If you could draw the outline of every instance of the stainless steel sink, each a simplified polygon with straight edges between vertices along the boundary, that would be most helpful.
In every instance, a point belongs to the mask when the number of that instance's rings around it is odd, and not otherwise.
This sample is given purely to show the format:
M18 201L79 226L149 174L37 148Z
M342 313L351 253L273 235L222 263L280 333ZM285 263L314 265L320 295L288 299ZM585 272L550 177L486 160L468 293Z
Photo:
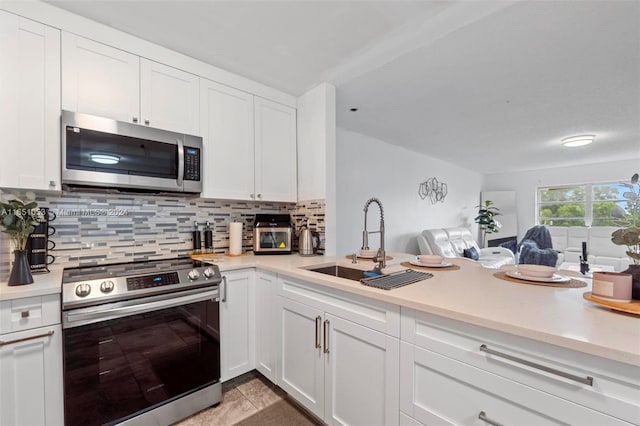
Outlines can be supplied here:
M342 266L334 265L329 265L331 266L326 266L311 268L307 270L311 271L316 272L337 277L358 281L363 278L366 278L365 271L359 269L355 269Z

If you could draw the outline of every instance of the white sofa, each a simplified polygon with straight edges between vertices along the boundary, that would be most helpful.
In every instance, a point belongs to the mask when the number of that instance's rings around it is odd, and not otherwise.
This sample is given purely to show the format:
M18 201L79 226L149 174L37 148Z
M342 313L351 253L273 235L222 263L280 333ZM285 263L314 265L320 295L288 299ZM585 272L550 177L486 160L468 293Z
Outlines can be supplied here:
M479 248L469 229L457 227L458 228L431 229L425 230L418 235L417 239L421 254L435 254L450 258L455 257L463 257L463 250L473 247L478 251L479 257L478 261L483 267L495 269L499 268L503 265L515 263L515 255L509 250L501 247L483 248Z
M622 271L628 268L630 260L626 254L627 247L616 245L611 242L611 234L619 227L559 227L549 226L548 228L552 239L553 249L559 252L558 262L558 266L564 262L579 263L582 250L582 242L587 241L588 262L591 264L610 266L616 271Z

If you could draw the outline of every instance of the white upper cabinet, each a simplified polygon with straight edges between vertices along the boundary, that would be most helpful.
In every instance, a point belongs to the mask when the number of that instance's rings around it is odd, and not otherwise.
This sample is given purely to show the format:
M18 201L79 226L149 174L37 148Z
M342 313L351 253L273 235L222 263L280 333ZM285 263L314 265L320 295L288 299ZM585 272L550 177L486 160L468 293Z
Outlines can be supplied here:
M42 24L0 10L0 135L0 148L4 154L0 156L0 187L42 190L60 190L60 62L60 31Z
M140 116L140 62L139 57L124 51L71 34L62 32L62 109L112 118L120 121L133 122L139 122Z
M254 99L253 95L216 83L202 79L200 100L201 130L204 141L204 166L203 197L242 200L249 200L254 192L254 162L253 105Z
M296 110L211 81L201 79L200 113L201 117L201 129L204 140L205 164L203 197L210 198L286 202L295 202L297 197L296 132Z
M296 110L292 108L255 96L255 186L256 198L260 200L292 202L297 201L297 169L296 146Z
M199 135L199 115L198 111L199 97L199 78L192 74L155 62L141 58L140 66L141 98L141 115L142 123L154 127L195 135Z
M122 50L67 33L62 34L62 108L71 111L82 112L173 131L199 135L198 91L199 78L192 74L142 58Z

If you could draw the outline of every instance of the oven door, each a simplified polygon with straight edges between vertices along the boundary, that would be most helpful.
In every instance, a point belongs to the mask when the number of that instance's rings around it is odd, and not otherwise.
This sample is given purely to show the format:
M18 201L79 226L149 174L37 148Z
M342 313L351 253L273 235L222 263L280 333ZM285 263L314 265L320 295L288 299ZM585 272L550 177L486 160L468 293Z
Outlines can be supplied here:
M176 293L67 311L63 313L65 425L97 425L118 423L212 385L220 380L220 353L218 288Z

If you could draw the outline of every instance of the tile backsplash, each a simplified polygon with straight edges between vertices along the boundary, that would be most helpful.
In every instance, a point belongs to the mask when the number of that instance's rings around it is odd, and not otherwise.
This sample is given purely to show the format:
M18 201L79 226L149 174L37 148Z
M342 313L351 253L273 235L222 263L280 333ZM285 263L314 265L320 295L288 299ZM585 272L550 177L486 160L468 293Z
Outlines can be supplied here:
M74 193L58 196L38 195L38 206L47 207L57 216L50 224L56 231L50 238L55 244L55 248L49 252L55 257L55 264L67 267L186 256L192 248L192 233L194 221L198 221L202 233L206 221L210 222L213 232L214 253L225 253L229 246L228 223L234 221L244 222L243 249L250 252L253 248L253 224L256 213L291 213L296 232L308 217L311 229L319 231L324 243L324 200L313 200L294 203L246 202L177 197L101 194L82 194ZM6 281L9 274L12 248L8 236L0 234L0 281Z

